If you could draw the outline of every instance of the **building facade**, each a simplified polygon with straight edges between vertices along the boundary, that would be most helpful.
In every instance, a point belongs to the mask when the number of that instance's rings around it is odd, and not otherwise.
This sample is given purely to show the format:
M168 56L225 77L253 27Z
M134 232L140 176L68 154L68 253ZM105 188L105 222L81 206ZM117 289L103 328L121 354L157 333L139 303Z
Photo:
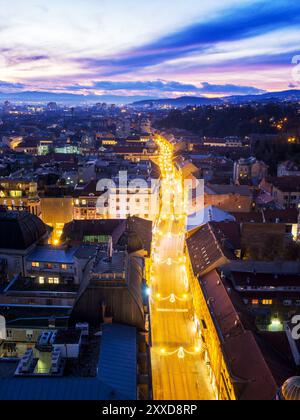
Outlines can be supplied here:
M25 210L39 217L41 216L41 202L40 198L38 194L38 187L36 182L28 181L21 178L19 179L2 178L0 181L0 207L4 208L8 210Z

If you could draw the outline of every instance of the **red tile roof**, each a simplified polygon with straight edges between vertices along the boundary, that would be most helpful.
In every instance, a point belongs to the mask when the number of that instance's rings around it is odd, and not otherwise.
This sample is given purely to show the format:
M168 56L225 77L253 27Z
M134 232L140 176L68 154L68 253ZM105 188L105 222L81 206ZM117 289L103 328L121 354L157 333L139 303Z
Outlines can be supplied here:
M221 279L216 269L200 279L200 284L209 306L217 330L223 347L223 354L233 381L236 395L238 400L269 400L273 399L276 393L278 386L271 370L255 338L255 328L238 294L230 288L225 279ZM285 369L282 370L283 377L287 378Z

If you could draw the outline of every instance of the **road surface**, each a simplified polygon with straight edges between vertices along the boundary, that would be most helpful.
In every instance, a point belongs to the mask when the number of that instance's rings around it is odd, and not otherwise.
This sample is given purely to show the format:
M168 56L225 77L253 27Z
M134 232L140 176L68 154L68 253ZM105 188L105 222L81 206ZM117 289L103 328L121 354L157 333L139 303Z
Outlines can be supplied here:
M151 322L152 348L151 352L153 385L153 396L155 400L210 400L215 399L209 382L207 368L201 356L201 345L196 333L195 325L193 319L194 314L192 301L189 291L184 249L186 218L185 212L184 195L181 176L176 171L173 165L173 146L160 136L155 139L160 147L160 166L162 174L162 188L161 211L154 228L153 237L153 247L150 284L151 292Z

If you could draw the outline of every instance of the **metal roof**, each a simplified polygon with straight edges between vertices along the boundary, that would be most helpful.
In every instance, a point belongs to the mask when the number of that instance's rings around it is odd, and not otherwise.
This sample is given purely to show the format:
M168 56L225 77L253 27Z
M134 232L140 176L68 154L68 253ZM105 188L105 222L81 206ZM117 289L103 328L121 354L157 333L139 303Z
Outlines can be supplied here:
M117 324L108 324L103 326L103 332L99 362L98 367L98 374L96 378L76 378L72 377L52 378L22 378L12 377L4 379L0 378L0 401L7 400L48 400L52 401L59 400L88 400L99 401L106 400L110 401L115 400L137 400L137 349L136 328Z
M0 212L0 248L8 249L25 250L44 237L47 232L47 227L38 217L26 212L13 212Z
M126 400L126 397L98 379L92 378L18 378L11 378L7 379L0 379L0 400L48 400L52 401L61 400L92 400L96 401L107 400Z
M132 400L136 400L137 396L137 345L136 328L117 324L107 324L103 326L103 332L101 344L100 357L98 368L98 374L101 380L119 393L126 395L127 399Z
M235 221L235 217L229 213L222 210L214 206L208 206L206 207L205 207L201 210L189 216L188 219L187 226L188 224L188 230L192 230L196 227L203 225L210 222Z
M70 264L74 263L74 255L79 247L66 249L52 248L48 246L40 246L35 248L35 250L28 256L27 261L30 262L37 262L60 263L66 263Z

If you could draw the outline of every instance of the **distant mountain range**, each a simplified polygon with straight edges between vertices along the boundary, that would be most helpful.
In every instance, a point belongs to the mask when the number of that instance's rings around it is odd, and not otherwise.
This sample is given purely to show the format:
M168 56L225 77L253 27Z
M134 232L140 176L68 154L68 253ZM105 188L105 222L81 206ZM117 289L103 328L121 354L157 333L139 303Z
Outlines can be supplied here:
M105 95L88 95L65 93L59 93L35 91L26 91L11 93L0 93L0 101L8 100L13 102L32 103L40 103L55 102L63 104L72 104L76 105L102 102L120 104L129 104L133 106L170 106L179 107L209 105L217 105L231 103L263 102L280 101L300 101L300 90L288 90L286 91L266 93L257 95L231 96L219 98L214 98L187 96L180 97L175 99L171 98L161 99L142 96L127 96Z
M188 106L211 105L215 105L224 103L223 99L217 98L196 97L186 96L176 98L171 98L151 100L146 100L134 102L131 106L152 106L150 105L157 106L169 106L180 107Z
M146 100L134 102L132 105L135 106L167 106L182 107L189 106L212 105L217 105L229 103L238 103L257 102L286 101L300 101L300 90L287 90L289 91L274 92L261 94L257 95L231 96L219 98L193 97L186 96L173 99L172 98L152 100Z
M42 103L55 102L63 104L74 104L76 105L92 103L99 103L104 102L114 104L129 104L135 101L144 100L151 100L154 98L142 96L126 96L104 95L87 95L67 93L59 93L35 91L21 91L23 92L5 93L0 92L0 101L6 101L28 103Z

